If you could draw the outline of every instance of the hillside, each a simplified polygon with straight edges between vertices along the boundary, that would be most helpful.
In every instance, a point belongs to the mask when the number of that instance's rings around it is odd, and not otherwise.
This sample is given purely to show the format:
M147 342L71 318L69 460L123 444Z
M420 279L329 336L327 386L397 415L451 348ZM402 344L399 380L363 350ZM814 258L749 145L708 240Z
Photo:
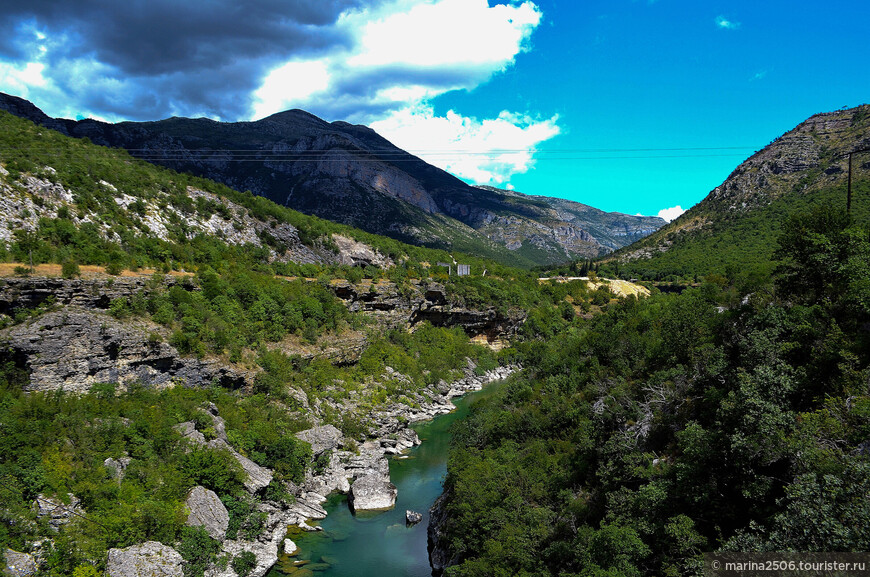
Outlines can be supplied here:
M85 137L100 145L127 149L132 155L179 171L209 178L239 191L248 191L304 213L347 224L416 245L462 251L521 266L563 262L570 259L602 256L655 230L665 222L657 217L639 217L599 211L582 204L560 199L534 197L491 188L474 188L396 147L367 127L340 122L328 123L301 110L286 111L255 122L220 123L205 119L172 118L155 122L108 124L92 120L76 121L50 118L28 101L0 93L0 108L70 136Z
M771 268L778 234L782 224L789 216L822 205L845 207L849 152L870 148L870 105L814 115L741 163L722 184L709 193L706 198L675 220L649 236L614 253L604 261L618 264L622 273L649 279L676 277L690 278L715 273L724 274L727 268L758 271ZM853 156L853 192L852 215L860 224L870 221L870 152Z
M452 410L451 398L515 373L510 344L606 307L614 295L579 282L544 285L531 273L467 255L413 246L296 212L263 198L137 160L123 150L104 148L0 111L0 393L0 567L38 565L47 575L121 577L130 565L144 571L157 556L171 575L264 575L278 560L287 536L315 530L308 522L325 517L324 500L333 492L348 494L355 512L379 509L396 501L387 459L421 442L409 425ZM454 259L471 266L471 276L458 277L432 263Z

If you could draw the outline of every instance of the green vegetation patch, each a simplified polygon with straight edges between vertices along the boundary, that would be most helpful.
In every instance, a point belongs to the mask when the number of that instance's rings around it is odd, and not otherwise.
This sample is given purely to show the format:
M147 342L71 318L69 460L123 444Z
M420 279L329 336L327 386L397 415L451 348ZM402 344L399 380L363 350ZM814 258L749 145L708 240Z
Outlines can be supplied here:
M659 294L644 300L627 299L586 322L573 321L553 338L520 342L517 355L527 369L457 425L448 468L446 548L461 561L445 573L452 576L492 575L695 574L701 570L700 552L715 550L754 551L866 551L870 545L870 506L865 498L870 482L870 463L867 458L870 363L870 252L868 230L828 207L786 220L774 254L782 264L774 278L747 291L724 276L678 295Z

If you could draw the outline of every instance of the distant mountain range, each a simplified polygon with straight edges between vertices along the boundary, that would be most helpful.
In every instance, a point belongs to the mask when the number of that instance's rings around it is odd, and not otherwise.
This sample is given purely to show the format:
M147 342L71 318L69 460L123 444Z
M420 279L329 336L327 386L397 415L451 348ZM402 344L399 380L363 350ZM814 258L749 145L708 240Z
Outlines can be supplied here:
M862 223L870 221L870 141L870 104L857 107L814 115L751 156L737 167L722 184L710 192L707 197L678 218L649 236L606 257L641 277L662 279L671 276L701 276L712 273L724 273L729 267L735 270L772 268L779 226L791 215L822 204L846 208L850 152L859 151L852 159L852 217Z
M96 144L127 149L132 155L173 169L219 181L239 191L247 190L297 210L418 245L462 251L521 266L564 262L573 259L601 256L651 234L666 223L661 218L609 213L575 202L556 198L532 196L489 187L474 187L398 148L367 127L340 122L329 123L301 110L289 110L255 122L221 123L206 119L172 118L154 122L126 122L111 124L90 120L52 119L27 100L0 93L0 108L72 137L86 137Z

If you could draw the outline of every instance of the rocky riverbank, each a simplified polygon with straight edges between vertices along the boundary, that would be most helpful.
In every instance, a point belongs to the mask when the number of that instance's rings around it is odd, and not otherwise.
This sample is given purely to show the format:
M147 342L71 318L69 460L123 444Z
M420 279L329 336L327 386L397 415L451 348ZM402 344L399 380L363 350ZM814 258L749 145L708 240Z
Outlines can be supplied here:
M287 488L296 500L290 504L265 500L256 504L257 511L267 514L263 530L256 541L223 540L223 552L236 555L243 551L253 551L258 563L250 576L261 577L277 562L280 552L293 553L287 548L296 546L290 541L286 541L288 528L295 526L304 531L316 531L320 528L309 523L327 517L323 504L332 492L348 494L348 503L354 512L390 509L394 506L397 494L395 486L390 482L388 457L399 454L422 442L409 425L454 410L451 399L472 391L478 391L487 384L507 377L520 367L500 367L476 376L474 364L469 364L465 377L451 383L440 383L426 392L432 399L417 408L396 403L371 415L373 426L380 433L360 444L346 437L333 425L322 425L297 433L297 437L311 444L314 460L327 463L318 473L310 469L301 485L287 484ZM217 438L207 442L192 422L181 423L176 429L194 444L226 448L239 460L250 478L246 486L253 495L271 481L272 473L235 452L227 442L222 419L213 406L208 408ZM215 570L207 575L211 577L234 577L231 570L222 571ZM221 518L209 510L200 517Z
M363 442L345 437L336 427L328 424L316 426L296 434L298 438L310 444L318 470L309 469L302 484L285 483L285 488L293 497L292 502L270 500L264 497L264 490L274 478L273 472L240 454L229 442L224 421L214 404L203 407L211 422L209 427L199 430L197 423L190 421L180 423L174 428L190 445L226 449L239 462L247 476L244 485L254 504L254 510L263 517L262 529L255 539L230 538L227 532L229 513L215 493L201 486L193 487L187 499L188 525L204 527L209 535L221 543L221 557L232 559L246 552L253 553L256 563L249 576L262 577L275 565L282 553L292 554L297 546L288 537L288 530L317 531L321 529L310 522L324 519L327 513L322 504L332 492L348 494L348 503L354 512L389 509L395 505L397 491L390 479L388 458L401 453L420 443L420 439L410 425L454 410L452 398L481 389L488 383L506 378L519 367L499 367L478 375L473 364L469 363L464 377L451 383L442 382L418 393L428 401L415 406L393 403L370 414L372 436ZM183 561L174 548L166 544L149 542L121 549L113 549L108 552L107 573L108 577L130 577L156 571L168 576L182 577ZM36 503L40 515L59 527L75 515L87 515L87 511L78 507L78 499L70 494L70 506L48 496L40 496ZM19 557L28 560L34 568L41 560L41 548L27 554L7 551L7 564L21 565ZM128 457L106 460L107 471L121 479L132 459ZM232 569L214 566L205 574L209 577L236 577ZM393 371L391 378L402 377Z

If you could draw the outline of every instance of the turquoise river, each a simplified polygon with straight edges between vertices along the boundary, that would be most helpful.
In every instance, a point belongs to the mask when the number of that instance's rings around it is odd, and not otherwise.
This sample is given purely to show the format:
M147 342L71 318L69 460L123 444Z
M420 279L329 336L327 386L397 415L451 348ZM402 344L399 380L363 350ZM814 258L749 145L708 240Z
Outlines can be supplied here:
M489 396L501 385L496 381L483 389L454 400L457 410L414 426L423 443L406 453L406 458L391 458L390 463L391 480L399 489L395 508L385 512L353 516L349 510L346 496L333 494L324 505L328 515L320 524L324 531L292 536L299 547L298 555L289 559L284 556L267 577L415 577L431 577L427 548L427 528L429 520L429 509L442 491L450 442L449 425L466 416L472 403ZM406 508L423 514L423 521L408 528L405 522ZM293 564L306 563L295 569Z

